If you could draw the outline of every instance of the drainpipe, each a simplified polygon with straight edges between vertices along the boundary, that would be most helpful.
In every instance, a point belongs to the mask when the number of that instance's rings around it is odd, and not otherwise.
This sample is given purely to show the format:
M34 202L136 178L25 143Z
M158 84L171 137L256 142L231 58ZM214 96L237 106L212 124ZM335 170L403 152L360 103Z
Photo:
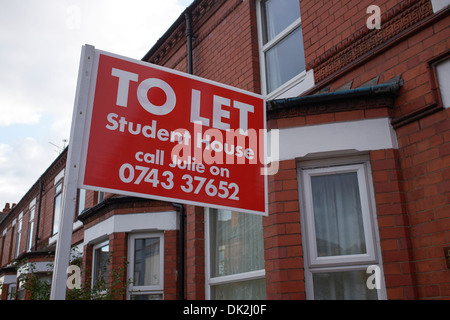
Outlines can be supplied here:
M179 213L179 293L179 300L184 300L184 281L185 261L184 263L185 257L184 247L185 241L184 228L185 214L184 205L177 203L172 203L173 206L178 209Z
M185 280L185 249L184 251L185 243L185 210L183 205L178 203L172 203L173 206L178 209L179 213L179 300L185 300L184 294L185 288L184 284ZM186 25L187 49L187 59L188 73L193 75L192 50L192 39L191 14L189 10L184 13L185 17Z
M191 15L190 11L186 11L185 13L186 27L187 47L187 58L188 72L189 74L193 74L192 50L192 43L193 37L191 23Z
M39 196L39 202L38 209L36 217L36 226L35 230L36 230L34 242L34 250L37 251L38 242L39 238L39 226L41 210L42 195L43 191L43 186L42 177L40 177L39 180L39 189L40 187Z

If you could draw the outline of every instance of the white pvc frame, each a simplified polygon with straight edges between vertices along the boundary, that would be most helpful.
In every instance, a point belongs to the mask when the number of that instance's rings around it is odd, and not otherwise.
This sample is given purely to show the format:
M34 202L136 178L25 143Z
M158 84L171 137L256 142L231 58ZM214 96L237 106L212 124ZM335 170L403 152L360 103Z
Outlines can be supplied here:
M160 260L160 285L144 286L134 286L133 281L129 284L127 292L127 299L129 299L134 295L143 295L147 294L152 295L160 295L164 296L164 256L165 258L164 249L164 234L160 232L150 232L146 233L133 233L129 235L128 240L128 259L129 263L128 270L128 279L134 279L134 260L135 250L134 239L153 238L159 238Z
M314 299L314 294L313 273L366 270L370 266L375 265L379 267L381 271L381 288L377 290L377 296L379 300L387 298L381 253L380 242L376 217L376 210L373 183L370 172L371 172L369 161L365 155L355 156L322 159L306 161L299 163L297 172L299 188L300 213L304 253L305 281L307 299L311 300ZM322 257L317 257L315 237L314 214L312 210L312 204L310 179L312 175L341 173L343 172L357 172L358 176L358 183L361 200L364 231L367 253L363 254Z
M258 42L260 65L261 83L262 93L265 95L267 100L271 100L277 98L281 98L294 96L298 96L303 92L314 86L314 78L312 70L308 71L304 70L299 74L272 91L268 93L267 84L266 64L265 57L265 53L280 42L297 28L301 26L301 16L276 36L265 44L263 40L263 32L264 24L262 16L261 4L261 0L257 0L256 5L258 37Z

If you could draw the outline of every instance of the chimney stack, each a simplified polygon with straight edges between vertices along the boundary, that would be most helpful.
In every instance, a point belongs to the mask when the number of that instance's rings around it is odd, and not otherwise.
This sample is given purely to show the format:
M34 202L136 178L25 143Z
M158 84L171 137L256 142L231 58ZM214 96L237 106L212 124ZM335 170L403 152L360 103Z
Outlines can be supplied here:
M11 203L6 203L4 208L1 212L0 210L0 214L5 214L9 213L11 209L10 204Z

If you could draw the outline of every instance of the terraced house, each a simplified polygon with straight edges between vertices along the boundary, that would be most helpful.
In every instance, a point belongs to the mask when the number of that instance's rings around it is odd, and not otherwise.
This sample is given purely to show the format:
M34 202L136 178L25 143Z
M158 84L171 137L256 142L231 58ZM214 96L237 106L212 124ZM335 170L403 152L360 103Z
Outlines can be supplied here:
M82 255L83 284L89 287L106 271L110 277L119 266L124 268L120 276L125 289L116 298L127 299L450 299L450 293L450 110L450 0L338 0L332 1L288 0L194 0L141 60L262 94L267 100L267 129L279 137L278 172L268 177L268 215L264 216L79 189L76 211L73 215L72 244ZM33 263L43 277L48 277L46 265L54 260L67 154L66 149L16 205L5 208L0 216L0 279L3 299L15 292L18 299L30 297L18 281L28 273L24 267Z

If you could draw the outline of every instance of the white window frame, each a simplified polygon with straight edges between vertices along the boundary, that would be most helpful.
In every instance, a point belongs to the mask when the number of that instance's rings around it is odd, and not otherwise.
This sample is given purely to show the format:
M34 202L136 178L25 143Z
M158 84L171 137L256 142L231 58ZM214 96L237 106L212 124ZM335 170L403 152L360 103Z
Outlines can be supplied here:
M210 226L210 208L205 208L205 274L205 296L206 300L211 300L211 290L213 286L233 283L254 280L265 279L266 274L264 269L223 276L215 277L211 278L211 256L210 237L211 233Z
M367 190L367 180L365 172L364 164L355 164L353 165L307 169L302 170L304 186L305 216L306 224L308 229L307 238L308 250L310 254L310 266L321 266L342 265L351 263L370 262L376 262L376 258L374 249L374 239L371 224L369 196ZM367 253L363 254L344 255L323 257L318 257L317 252L312 196L311 183L311 177L341 173L353 173L354 171L357 175L360 195L364 233Z
M257 0L256 4L258 37L259 53L260 62L261 84L262 94L266 95L266 99L284 98L285 97L297 96L314 86L314 78L312 70L308 71L304 70L296 76L284 83L280 86L272 91L268 93L267 83L266 64L265 53L293 32L297 28L301 27L301 16L264 45L264 34L263 36L264 24L263 13L261 7L262 0Z
M93 246L92 257L92 261L91 280L91 288L95 287L94 286L95 279L95 275L96 265L95 267L96 259L96 250L103 247L107 245L109 246L109 241L110 240L107 240L96 244ZM111 252L111 248L109 247L108 254ZM105 279L105 281L108 281L108 279ZM108 276L110 276L109 273ZM109 263L108 266L109 268Z
M378 227L376 219L376 209L369 157L365 155L357 155L359 156L304 161L298 164L298 169L297 171L300 191L299 196L301 212L302 235L305 251L305 280L307 299L314 299L314 293L313 274L318 273L353 271L361 270L366 271L369 266L375 265L379 267L381 271L381 288L377 290L377 296L379 300L387 298L386 292L379 236L377 231ZM346 255L322 257L318 257L317 252L314 218L312 203L311 180L312 176L333 174L347 172L355 172L357 173L361 204L364 231L367 253L363 254Z
M17 258L20 252L20 248L22 235L22 227L23 213L22 211L19 215L17 223L16 238L15 256L13 257Z
M65 169L64 169L60 171L54 179L54 185L56 189L56 187L61 180L61 187L62 185L61 194L61 198L64 191L63 189L64 187L64 183ZM49 240L49 244L55 243L57 241L59 229L54 234L53 232L54 230L53 229L54 221L52 221L52 234ZM54 218L54 212L55 198L56 192L53 199L53 220ZM62 221L58 222L61 223L61 222ZM62 204L62 199L61 202ZM62 207L61 210L62 212Z
M53 212L52 233L52 237L53 237L58 234L61 221L62 212L63 208L62 209L63 203L63 189L64 185L63 182L63 178L62 178L55 183L55 193L53 199ZM57 213L55 205L56 203L56 199L61 196L60 212ZM55 222L56 216L57 214L59 215L58 219L59 219L58 225L56 227L57 227L55 231ZM61 186L61 190L60 191L56 191L56 189L60 186Z
M448 90L445 88L447 87L450 80L450 58L446 58L446 59L438 62L435 67L435 71L442 104L444 108L450 108L450 94Z
M100 203L105 199L105 192L101 191L99 191L98 194L97 202Z
M27 242L27 246L26 250L27 252L31 251L32 247L33 247L34 227L34 221L36 214L36 198L30 202L29 209L30 215L29 213L28 231Z
M160 232L152 232L148 233L133 233L129 235L128 240L128 257L129 261L128 272L128 279L130 279L130 282L128 286L127 295L128 301L132 296L143 295L161 295L163 300L164 298L164 234ZM134 286L134 268L135 246L135 239L142 239L145 238L159 238L160 244L160 285L142 286Z
M77 216L81 214L84 209L86 208L85 204L86 200L86 189L78 189L78 196L77 203L78 201L77 210Z
M10 283L8 287L8 291L7 300L15 300L15 296L17 292L16 284L14 283Z

